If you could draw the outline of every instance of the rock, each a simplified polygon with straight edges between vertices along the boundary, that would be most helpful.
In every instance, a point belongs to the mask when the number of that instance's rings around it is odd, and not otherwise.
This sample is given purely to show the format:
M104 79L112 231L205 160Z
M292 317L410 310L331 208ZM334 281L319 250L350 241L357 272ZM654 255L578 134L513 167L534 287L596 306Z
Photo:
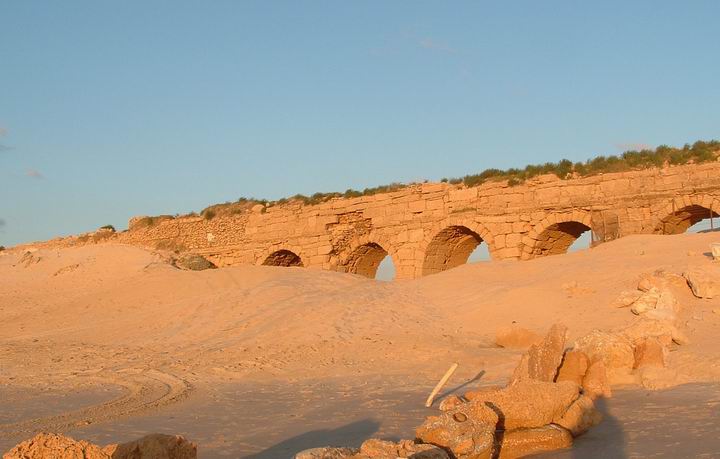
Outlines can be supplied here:
M558 420L554 423L568 430L575 437L584 433L592 427L600 423L602 416L595 408L592 398L583 394L569 407L561 419Z
M490 407L494 410L500 420L499 427L505 430L540 427L551 423L562 416L568 407L579 397L580 389L577 384L567 381L557 383L529 380L492 392L488 391L483 397L476 398L459 409L468 411L472 414L473 406L481 405Z
M665 348L657 338L650 337L640 340L635 344L634 353L635 360L633 367L634 369L650 367L663 368L666 366Z
M214 269L218 267L213 263L201 256L196 254L186 254L178 257L173 261L173 265L180 269L186 270L199 271L210 269Z
M711 253L715 261L720 261L720 243L712 243L711 246Z
M700 268L687 271L683 274L694 295L699 298L711 299L719 295L720 295L720 270L707 268L702 270Z
M527 353L527 357L526 362L521 361L511 381L511 385L528 379L533 380L551 382L555 380L556 375L564 354L567 329L564 325L554 324L548 333L540 344L531 346ZM527 365L527 371L525 371L525 365Z
M447 411L455 408L468 401L456 395L450 395L441 401L438 407L441 411Z
M661 294L660 290L652 286L650 289L641 294L641 295L632 305L631 310L634 314L639 315L651 310L655 309L659 298Z
M495 344L504 348L514 348L525 349L542 341L542 336L534 332L518 326L512 325L514 326L505 327L498 329L496 332Z
M624 291L613 301L613 306L620 308L632 306L631 305L640 298L643 292L637 290L632 291Z
M110 459L112 455L97 446L86 441L77 441L73 439L62 435L49 433L40 433L31 439L20 443L3 455L3 459Z
M298 453L293 457L296 459L350 459L360 451L354 448L345 448L323 447L321 448L314 448L302 451Z
M501 439L498 439L498 446L499 454L496 456L501 459L507 458L509 459L523 457L545 451L553 451L568 448L572 446L573 439L571 434L564 428L554 425L549 425L543 427L531 429L520 429L504 432Z
M678 317L676 313L671 310L658 309L654 309L644 313L643 317L654 320L672 323L676 322Z
M109 445L104 450L114 459L197 459L197 445L188 441L183 437L178 435L151 434L131 442L115 445Z
M350 457L354 459L393 459L402 458L425 459L449 459L448 454L442 449L434 445L428 444L419 444L409 440L402 440L397 443L376 439L371 439L366 441L362 444L359 452L355 455Z
M422 425L416 429L416 437L424 443L436 445L450 452L457 459L489 459L493 453L495 431L498 421L498 417L494 410L482 403L469 403L460 408L449 411L439 416L429 416Z
M658 298L655 305L656 310L666 311L670 311L676 313L680 311L680 306L675 296L669 289L664 289L666 290L661 290Z
M632 344L628 339L621 335L598 330L594 330L587 335L579 339L575 344L574 348L583 351L588 357L591 364L598 360L602 361L605 367L609 382L612 383L614 379L621 380L631 371L634 363L634 349Z
M565 352L563 359L556 378L556 382L567 381L571 381L580 386L587 371L589 363L588 357L581 351L577 350L570 350Z
M597 360L590 364L582 382L583 393L594 400L601 397L608 398L612 396L611 388L609 383L605 366L602 360Z
M489 386L482 387L472 391L470 391L464 394L464 398L469 401L487 396L489 394L491 394L503 389L504 389L504 386L495 385Z
M617 331L627 338L631 343L647 337L656 337L664 346L669 346L673 340L673 336L678 336L681 334L673 323L665 320L649 320L653 317L646 315L641 319L637 320L628 326Z

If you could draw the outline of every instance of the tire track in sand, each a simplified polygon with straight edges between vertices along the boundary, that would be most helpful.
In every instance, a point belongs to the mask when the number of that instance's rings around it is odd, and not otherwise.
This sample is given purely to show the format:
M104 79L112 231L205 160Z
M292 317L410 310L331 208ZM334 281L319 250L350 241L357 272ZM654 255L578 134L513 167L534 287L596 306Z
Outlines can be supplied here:
M5 437L12 437L45 431L54 432L62 432L87 425L99 423L176 403L186 398L193 391L193 386L187 381L171 374L152 369L143 371L135 370L125 370L120 372L124 377L113 376L109 377L98 376L91 378L101 384L119 385L127 390L127 394L107 402L60 414L7 424L0 424L0 434Z

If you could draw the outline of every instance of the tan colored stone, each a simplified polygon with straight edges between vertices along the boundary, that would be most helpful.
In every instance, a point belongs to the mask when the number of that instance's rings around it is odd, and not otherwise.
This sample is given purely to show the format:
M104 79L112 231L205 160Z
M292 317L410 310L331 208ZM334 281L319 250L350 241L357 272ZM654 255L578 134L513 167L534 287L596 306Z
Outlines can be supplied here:
M495 343L499 346L505 348L510 348L527 349L532 345L540 343L543 338L538 334L534 332L518 326L512 325L513 326L504 327L497 330L496 333Z
M473 414L475 409L479 406L486 406L492 408L502 421L500 427L506 429L541 427L548 424L561 417L573 401L579 397L580 389L577 384L567 381L557 383L529 380L495 391L485 392L482 397L478 397L458 409Z
M505 432L498 436L502 438L497 440L499 445L497 458L501 459L511 459L523 457L546 451L554 451L571 447L573 442L572 435L564 428L554 425L549 425L544 427L529 429L519 429Z
M578 340L573 347L584 352L592 363L598 360L602 361L605 367L610 383L616 375L620 377L626 374L631 370L634 363L634 351L632 343L622 335L596 330L594 330Z
M699 268L687 271L683 274L694 295L699 298L711 299L717 296L720 296L720 269L714 268L708 268L702 269Z
M464 403L468 401L456 395L449 395L441 401L438 407L441 411L447 411L456 408Z
M448 459L448 454L442 449L434 445L428 444L419 444L409 440L402 440L396 443L388 441L376 439L368 439L360 446L360 451L351 457L353 459L394 459L401 458L424 459Z
M613 305L615 307L621 308L630 306L642 296L643 292L638 290L634 290L630 291L624 291L614 300Z
M562 417L554 423L568 430L575 437L584 433L592 427L600 423L602 416L595 408L592 398L586 395L582 395L570 406Z
M98 446L85 441L77 441L73 439L62 435L49 433L40 433L34 437L19 444L3 455L3 459L110 459L111 455Z
M565 352L563 359L556 378L556 382L567 381L571 381L581 386L589 364L589 359L582 351L576 350L570 350Z
M635 343L634 354L634 369L649 367L664 368L666 365L666 349L657 338L649 337L640 340Z
M602 360L598 359L590 364L582 382L583 393L594 399L602 397L608 398L612 396L611 388L609 383L605 366Z
M349 459L356 455L359 450L354 448L349 448L323 447L321 448L314 448L302 451L298 453L293 457L296 459Z
M564 325L554 324L551 328L541 343L531 346L527 353L527 357L526 361L521 361L512 378L511 385L528 379L533 380L550 382L555 380L556 375L564 354L567 329ZM527 365L527 372L525 372L525 365Z
M183 437L178 435L151 434L137 440L117 445L110 445L105 448L106 452L110 453L113 459L143 459L147 458L160 459L197 459L197 445L188 441Z
M490 408L482 404L474 404L469 411L460 409L449 411L439 416L429 416L422 425L416 429L416 437L424 443L432 444L443 448L451 452L456 459L489 459L492 454L494 443L494 435L498 419L497 414Z

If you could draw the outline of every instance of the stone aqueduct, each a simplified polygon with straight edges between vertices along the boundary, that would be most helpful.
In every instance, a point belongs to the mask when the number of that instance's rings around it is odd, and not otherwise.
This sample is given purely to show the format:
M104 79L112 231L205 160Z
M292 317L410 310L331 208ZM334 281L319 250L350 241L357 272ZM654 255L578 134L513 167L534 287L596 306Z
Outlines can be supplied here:
M720 162L701 165L690 165L608 174L565 180L552 176L544 176L513 187L504 182L493 182L470 188L440 183L410 185L400 191L348 199L338 198L316 205L304 205L295 202L265 208L259 205L247 213L226 217L181 217L141 228L131 219L131 230L117 235L120 241L139 245L179 244L214 261L219 267L245 263L281 266L300 266L355 273L373 278L382 259L389 253L396 268L396 279L409 279L439 272L463 264L479 243L486 242L492 259L526 259L563 253L581 233L591 229L594 243L609 241L626 235L646 233L669 234L682 233L692 224L720 213Z

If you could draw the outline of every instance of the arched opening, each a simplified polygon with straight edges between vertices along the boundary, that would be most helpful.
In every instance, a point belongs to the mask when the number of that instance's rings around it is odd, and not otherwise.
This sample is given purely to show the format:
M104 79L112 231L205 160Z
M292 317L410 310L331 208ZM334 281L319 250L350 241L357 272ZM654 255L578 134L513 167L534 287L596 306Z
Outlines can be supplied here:
M580 249L589 247L591 241L590 234L591 228L581 222L573 221L566 221L553 224L547 227L537 238L532 253L533 257L562 254L568 252L571 246L575 249ZM574 243L580 239L580 240L575 246ZM588 235L583 236L584 232Z
M375 279L382 281L391 281L395 279L396 273L396 269L390 255L386 255L384 259L380 263L376 272Z
M474 258L478 261L484 258L489 260L489 254L486 249L481 249L474 253L479 246L483 243L483 239L476 233L465 226L451 226L442 230L431 240L426 250L425 259L423 263L423 276L441 272L461 265L467 262L472 254Z
M567 251L569 253L588 249L592 247L592 233L589 229L584 232L576 239L572 242Z
M699 205L691 205L679 209L675 211L662 220L656 230L656 233L665 234L680 234L686 232L699 232L711 229L711 217L715 224L713 229L717 229L717 224L718 212Z
M300 257L296 254L291 251L282 249L274 252L267 257L262 264L268 266L291 267L302 267L303 263Z
M370 278L375 278L379 267L382 261L389 255L387 251L377 243L371 242L360 246L353 251L345 263L347 272L361 275Z

